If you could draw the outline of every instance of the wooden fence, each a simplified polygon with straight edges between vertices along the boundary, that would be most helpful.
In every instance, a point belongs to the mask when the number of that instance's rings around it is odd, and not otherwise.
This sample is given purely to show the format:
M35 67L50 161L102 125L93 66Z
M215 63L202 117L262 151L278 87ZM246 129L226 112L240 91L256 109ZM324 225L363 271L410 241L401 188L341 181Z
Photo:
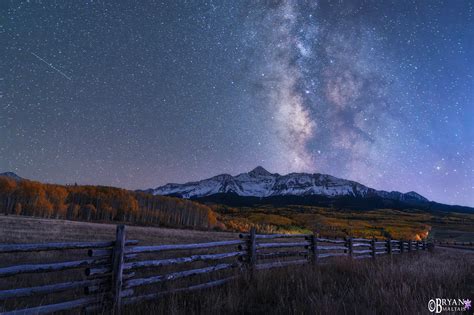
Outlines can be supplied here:
M126 227L122 225L117 227L115 242L85 242L38 244L0 244L0 254L29 253L44 251L54 251L79 250L87 254L87 258L71 261L17 265L0 268L0 278L18 276L22 274L52 272L74 269L82 270L82 279L39 286L0 290L0 302L10 299L19 299L40 295L49 295L72 290L82 290L77 299L6 311L4 314L41 314L82 308L85 312L108 311L119 314L123 305L133 304L141 301L158 299L166 294L203 289L221 285L231 281L243 273L251 276L258 270L294 265L327 263L331 257L346 256L355 259L374 259L380 255L395 255L413 251L424 250L434 245L419 241L384 240L357 238L334 239L324 238L311 234L257 234L253 228L248 234L240 234L238 239L194 244L179 244L148 246L138 246L138 241L126 240ZM214 278L190 285L188 281L203 275ZM167 284L180 279L185 279L183 286L170 289ZM190 263L201 263L206 265L191 269L185 267ZM156 268L171 269L160 273L156 274ZM184 256L176 257L177 252L184 252ZM177 271L180 266L185 268ZM160 255L158 260L156 254Z
M474 243L472 242L465 242L445 241L435 241L436 246L443 247L459 249L470 250L474 250Z

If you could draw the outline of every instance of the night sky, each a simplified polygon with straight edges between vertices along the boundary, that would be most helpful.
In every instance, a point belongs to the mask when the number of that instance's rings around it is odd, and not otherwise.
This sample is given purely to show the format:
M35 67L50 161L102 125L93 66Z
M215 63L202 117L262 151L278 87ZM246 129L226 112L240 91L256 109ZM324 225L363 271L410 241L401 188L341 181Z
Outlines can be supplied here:
M0 172L13 171L23 177L48 182L110 185L134 189L155 187L170 182L182 182L201 179L222 173L239 174L260 165L270 171L283 174L300 171L323 173L354 180L377 189L406 191L414 190L434 201L474 206L474 1L260 1L256 0L182 1L4 1L0 3L1 20L0 97Z

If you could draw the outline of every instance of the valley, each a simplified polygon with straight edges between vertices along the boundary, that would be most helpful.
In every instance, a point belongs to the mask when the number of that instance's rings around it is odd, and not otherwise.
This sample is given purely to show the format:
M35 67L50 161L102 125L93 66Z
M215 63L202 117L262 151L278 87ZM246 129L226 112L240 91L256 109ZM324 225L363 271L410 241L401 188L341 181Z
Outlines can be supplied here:
M428 212L416 209L397 210L393 209L376 209L365 211L346 209L340 209L295 205L275 207L270 205L263 205L252 207L231 207L223 205L211 205L212 209L219 214L219 220L227 227L234 230L246 231L251 226L257 226L258 229L267 233L296 233L314 231L322 235L332 237L343 237L348 236L385 238L389 237L399 239L421 239L429 237L441 240L460 241L474 241L474 214L458 213Z
M153 195L151 191L131 191L113 187L93 186L69 186L45 184L28 180L11 173L0 177L0 212L13 218L22 218L17 215L113 224L118 223L156 227L166 227L193 230L209 230L229 232L247 232L252 226L262 233L297 233L316 232L323 236L336 237L352 236L419 240L429 237L444 241L474 241L474 213L470 207L447 206L426 201L414 204L406 202L407 198L401 200L399 195L391 193L398 200L376 197L311 195L278 195L266 197L250 196L242 196L230 191L226 193L213 193L224 187L227 180L225 176L216 176L212 181L211 194L189 199L172 196ZM262 169L257 168L251 172L238 176L252 182L254 186L265 187L269 175ZM335 187L345 185L347 181L333 179L331 183L326 181L325 185ZM306 175L298 176L299 180L292 181L292 186L305 184ZM318 183L311 181L313 189ZM209 182L205 180L205 186L209 188ZM204 186L200 181L196 187ZM415 196L414 192L408 196Z

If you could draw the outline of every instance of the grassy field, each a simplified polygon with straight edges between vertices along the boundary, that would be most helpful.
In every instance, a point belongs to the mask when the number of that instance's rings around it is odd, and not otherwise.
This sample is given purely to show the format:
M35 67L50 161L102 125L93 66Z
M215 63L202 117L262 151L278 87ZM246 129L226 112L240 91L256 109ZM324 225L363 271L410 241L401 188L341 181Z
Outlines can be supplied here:
M0 215L0 243L38 243L70 241L111 241L115 239L115 233L116 225L51 219L45 219L12 215L6 216ZM237 233L198 231L192 230L132 226L127 226L127 239L139 240L140 245L159 244L194 243L238 238ZM58 283L66 281L76 281L86 279L83 268L56 272L37 274L25 274L13 277L0 278L0 290ZM20 264L68 261L88 258L86 250L68 250L66 251L49 251L30 253L0 254L0 268ZM27 307L32 305L54 303L66 300L70 300L84 296L82 290L75 290L65 294L54 294L41 299L31 298L4 301L0 301L0 314L4 310Z
M42 242L65 241L106 241L115 239L116 224L96 223L51 219L45 219L30 217L9 215L5 216L0 215L0 242L5 243L19 243ZM194 230L161 228L134 226L127 226L128 239L140 240L140 244L160 244L189 243L210 241L218 239L234 239L239 236L235 233L221 232L211 232Z
M126 314L304 314L430 314L427 307L429 299L438 297L470 299L474 298L474 253L465 253L457 251L437 249L434 253L414 253L395 257L391 261L389 257L380 258L374 262L366 261L336 260L330 265L298 267L259 272L253 281L241 279L224 287L188 294L178 294L164 298L156 302L132 307L126 309Z
M472 299L474 295L474 252L437 248L432 252L416 252L390 257L381 257L375 261L354 261L346 259L336 259L326 265L297 267L257 272L252 282L245 276L225 286L199 292L166 296L155 301L124 308L127 314L289 314L419 314L428 313L427 306L429 299L438 297ZM62 241L114 240L115 226L110 224L90 223L11 216L0 216L0 243L24 243ZM129 226L128 231L129 239L137 239L143 244L192 243L237 238L237 233L199 231ZM82 270L50 273L29 274L19 277L7 277L0 280L0 290L72 280L85 279ZM83 250L67 254L47 252L34 254L0 255L0 267L22 263L69 260L78 259L85 254ZM0 311L24 307L38 303L43 304L73 299L83 295L81 290L59 295L42 299L25 299L0 302ZM450 235L457 231L444 230ZM155 272L159 274L167 271L163 269ZM167 288L184 284L176 283ZM213 275L205 280L213 280Z

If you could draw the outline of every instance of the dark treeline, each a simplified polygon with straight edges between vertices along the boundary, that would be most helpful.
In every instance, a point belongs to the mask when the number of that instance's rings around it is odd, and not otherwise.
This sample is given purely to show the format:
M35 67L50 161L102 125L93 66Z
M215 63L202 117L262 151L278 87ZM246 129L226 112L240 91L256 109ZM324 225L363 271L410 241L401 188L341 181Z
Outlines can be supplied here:
M214 227L217 223L216 214L207 206L194 202L177 198L158 196L140 192L135 192L119 188L99 186L66 186L47 184L26 180L17 181L5 176L0 176L0 213L35 216L47 218L55 218L90 221L122 221L134 223L151 224L170 226L206 228Z

